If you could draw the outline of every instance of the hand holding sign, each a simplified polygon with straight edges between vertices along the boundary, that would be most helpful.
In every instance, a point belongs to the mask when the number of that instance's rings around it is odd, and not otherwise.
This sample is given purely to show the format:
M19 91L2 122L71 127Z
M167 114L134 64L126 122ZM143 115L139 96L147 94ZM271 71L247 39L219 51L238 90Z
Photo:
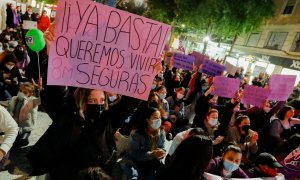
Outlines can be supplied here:
M56 19L55 34L50 31L48 35L46 33L47 45L51 43L54 36L55 41L50 49L47 81L48 85L63 85L94 89L99 89L137 98L146 100L150 92L154 76L162 69L160 60L157 59L161 53L170 30L170 26L162 23L110 7L92 1L86 2L75 0L58 0L57 17L63 17Z
M246 104L250 104L259 107L263 107L263 105L269 96L270 93L268 89L263 88L255 86L247 85L245 85L245 88L243 92L242 103Z
M206 59L203 64L202 71L202 73L204 73L211 76L217 76L222 75L223 71L225 70L225 66L222 65L217 63L217 62L210 60Z
M216 76L214 79L214 85L216 88L216 90L211 94L222 97L232 98L236 97L236 95L239 89L240 81L239 79L229 78L221 76Z
M49 55L50 49L51 44L54 42L56 36L55 35L55 23L54 21L46 31L45 30L43 37L44 35L44 39L46 43L47 53L47 55Z

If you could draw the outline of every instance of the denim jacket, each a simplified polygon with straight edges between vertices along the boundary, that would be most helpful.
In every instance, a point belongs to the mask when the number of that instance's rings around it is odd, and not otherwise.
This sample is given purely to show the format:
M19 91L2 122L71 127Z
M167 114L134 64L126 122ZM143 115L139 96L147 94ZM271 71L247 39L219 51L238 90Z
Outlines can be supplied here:
M150 155L150 152L155 149L158 148L165 150L165 134L163 130L161 129L159 134L160 135L156 136L156 143L154 149L151 149L151 143L149 137L144 137L146 136L142 135L136 131L132 131L129 137L129 146L128 153L129 157L136 161L146 161L154 159L154 157Z

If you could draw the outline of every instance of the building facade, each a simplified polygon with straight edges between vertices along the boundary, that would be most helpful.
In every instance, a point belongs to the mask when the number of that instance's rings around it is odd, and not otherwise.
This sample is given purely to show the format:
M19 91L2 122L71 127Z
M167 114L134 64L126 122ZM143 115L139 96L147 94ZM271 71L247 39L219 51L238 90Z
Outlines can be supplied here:
M293 74L297 75L297 81L300 81L300 0L275 0L276 7L275 12L275 16L265 22L258 31L245 35L239 36L235 42L233 51L230 55L229 61L239 66L243 66L246 71L253 73L253 76L257 76L259 72L263 71L269 74Z

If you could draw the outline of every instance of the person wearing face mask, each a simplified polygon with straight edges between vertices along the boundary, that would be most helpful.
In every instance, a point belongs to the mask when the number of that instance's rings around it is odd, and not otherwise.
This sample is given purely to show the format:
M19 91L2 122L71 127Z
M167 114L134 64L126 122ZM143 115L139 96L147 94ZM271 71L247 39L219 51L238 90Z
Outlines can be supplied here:
M277 168L282 168L283 166L278 162L274 156L268 153L260 153L257 157L255 162L255 166L247 170L247 172L248 176L252 178L269 177L273 177L277 176Z
M161 86L157 88L155 92L156 92L156 93L159 97L159 99L162 105L162 107L165 113L163 114L162 115L162 119L166 120L167 119L169 118L169 104L167 100L166 101L167 90L165 86Z
M259 136L258 145L259 143L259 152L265 152L267 147L265 142L267 142L270 123L270 119L283 107L285 103L284 101L280 101L273 105L268 101L266 100L262 107L253 107L245 110L241 110L236 113L237 114L241 114L246 115L250 118L251 122L251 129L257 132L258 132Z
M108 99L108 103L109 107L115 106L116 105L121 101L122 97L121 95L114 93L110 92L106 92Z
M169 131L172 133L173 137L179 132L183 130L186 130L187 120L185 117L184 109L185 103L184 105L185 88L181 87L179 88L177 88L175 93L171 96L166 99L168 101L169 107L169 119L172 124L172 129Z
M220 118L221 116L220 122L222 122L219 129L220 135L224 136L225 137L226 136L228 127L235 108L237 107L240 101L240 97L241 95L240 93L236 93L236 97L231 99L231 100L224 105L216 105L218 97L210 94L215 90L215 86L210 86L203 95L202 94L198 100L197 100L195 108L195 114L196 114L193 120L193 127L198 127L205 128L205 124L204 124L206 117L207 114L211 108L216 109L218 110L219 114Z
M27 51L23 45L17 45L17 46L14 51L14 53L16 56L18 61L16 65L17 65L17 66L20 70L25 71L26 67L27 67L30 61L30 57L28 55Z
M53 121L52 125L48 129L47 131L28 153L28 158L33 170L32 175L36 175L40 174L49 173L51 179L74 179L74 176L81 170L93 166L99 166L109 173L112 168L111 166L111 162L115 161L115 148L114 133L112 129L110 116L105 93L101 90L97 90L78 88L75 91L73 97L71 94L67 95L63 106L59 108L60 113ZM50 93L47 88L41 93L42 103L47 101L45 96ZM47 112L49 107L45 107Z
M43 88L42 87L42 79L40 79L38 85L30 83L29 82L25 83L22 84L18 93L17 96L12 97L12 98L9 102L8 110L14 119L17 123L19 127L19 130L17 138L13 146L19 148L17 147L25 146L29 144L29 139L30 134L34 127L34 125L37 120L38 107L41 103L39 96L39 92L37 94L38 97L35 97L35 85L37 86L37 88L38 92Z
M131 160L136 164L138 171L139 179L143 180L144 179L155 179L159 171L162 166L161 160L165 157L166 153L165 147L164 142L165 144L165 134L161 127L162 120L161 119L161 115L159 110L155 108L149 107L144 114L144 118L140 119L140 121L135 130L132 131L129 137L129 146L127 156L127 158Z
M243 153L243 164L248 165L252 157L252 155L256 154L258 150L258 143L257 145L258 136L257 132L254 131L250 129L250 120L248 116L246 116L242 115L237 118L235 122L235 126L229 128L227 138L228 142L233 142L237 144L239 146Z
M206 172L226 178L248 178L247 174L239 167L242 159L242 153L241 149L237 146L233 145L229 145L225 150L222 157L217 157L211 160Z
M16 96L18 91L19 91L19 84L21 83L22 79L18 67L16 66L17 60L16 55L15 57L14 53L10 53L6 55L3 61L2 65L0 65L0 82L9 93L12 96Z
M166 100L168 101L170 114L170 119L174 119L175 122L178 119L182 119L184 116L184 101L183 99L185 95L185 88L181 87L179 88L177 88L175 93L171 96L169 96Z

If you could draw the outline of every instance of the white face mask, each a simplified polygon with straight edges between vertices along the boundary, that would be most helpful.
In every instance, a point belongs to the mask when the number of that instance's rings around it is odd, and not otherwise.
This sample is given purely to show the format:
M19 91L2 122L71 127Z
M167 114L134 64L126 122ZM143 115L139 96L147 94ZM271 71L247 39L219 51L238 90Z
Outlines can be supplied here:
M151 127L156 130L156 129L160 128L161 124L161 119L156 119L152 121Z
M181 99L185 96L184 95L179 93L178 95L177 93L177 99Z
M20 99L21 100L27 98L27 96L22 92L18 92L17 96L19 100Z
M216 126L218 123L218 119L216 118L210 118L208 122L211 126Z
M5 35L4 39L10 41L10 36L9 35Z
M117 98L117 96L115 94L114 96L110 96L108 97L110 102L114 102Z
M269 107L263 107L264 112L268 113L268 111L269 113L271 108Z
M164 93L165 94L160 94L159 97L161 100L166 98L166 94Z
M15 67L14 66L10 65L5 65L7 69L8 68L10 70L11 70Z

